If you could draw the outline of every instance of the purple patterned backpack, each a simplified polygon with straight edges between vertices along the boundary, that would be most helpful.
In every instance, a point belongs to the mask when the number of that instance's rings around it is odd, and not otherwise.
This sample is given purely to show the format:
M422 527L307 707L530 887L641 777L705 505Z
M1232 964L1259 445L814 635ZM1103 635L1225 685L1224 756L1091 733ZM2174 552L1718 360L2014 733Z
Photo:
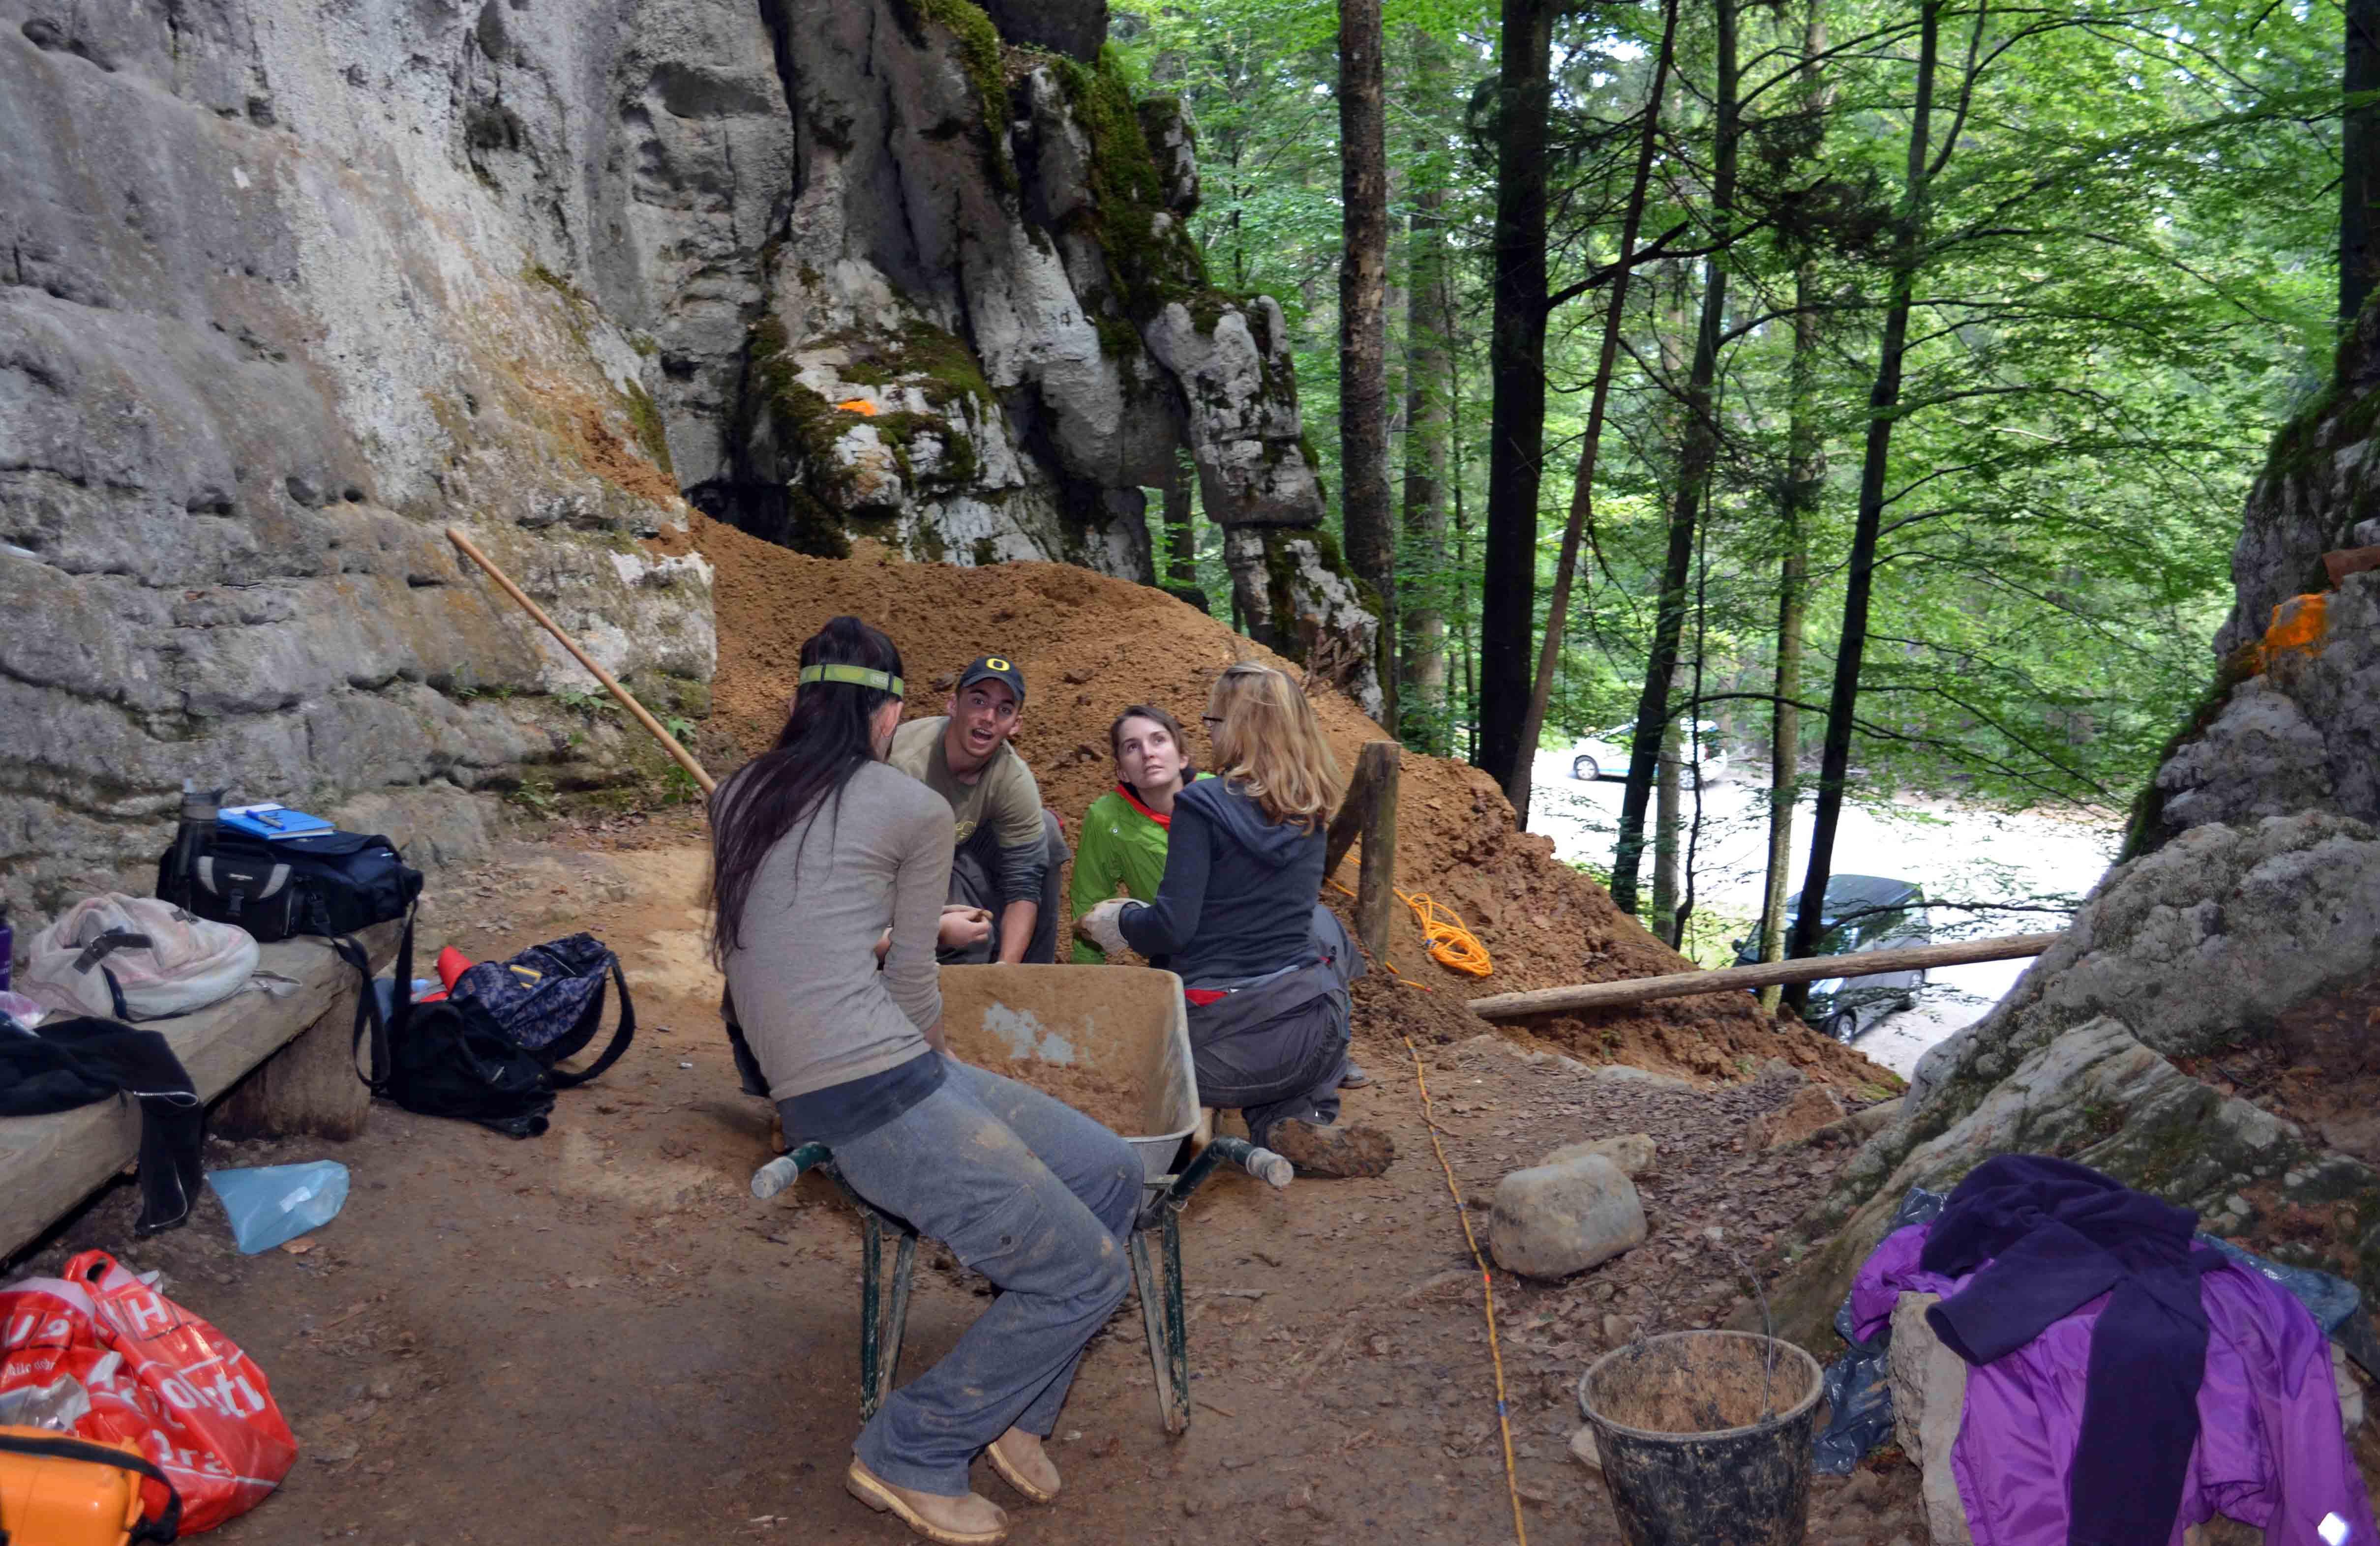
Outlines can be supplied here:
M484 961L468 968L456 981L450 997L468 1003L496 1023L515 1042L550 1069L552 1087L567 1088L591 1081L611 1066L629 1046L636 1027L633 1004L617 956L592 935L582 933L528 948L506 961ZM561 1072L554 1066L587 1047L601 1029L608 976L619 988L620 1013L612 1041L590 1067L577 1073Z

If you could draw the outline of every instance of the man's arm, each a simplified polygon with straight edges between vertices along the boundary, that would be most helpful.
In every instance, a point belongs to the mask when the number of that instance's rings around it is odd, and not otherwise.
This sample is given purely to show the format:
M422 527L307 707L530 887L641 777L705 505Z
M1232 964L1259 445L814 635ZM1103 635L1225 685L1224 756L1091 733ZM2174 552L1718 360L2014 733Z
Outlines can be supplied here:
M1047 865L1048 842L1037 781L1020 755L1009 747L997 769L998 783L991 791L983 818L993 825L1000 860L997 882L1001 900L1000 961L1008 965L1021 962L1036 927Z
M1017 964L1022 962L1038 922L1038 903L1034 900L1021 900L1006 903L1002 912L999 960L1002 964Z

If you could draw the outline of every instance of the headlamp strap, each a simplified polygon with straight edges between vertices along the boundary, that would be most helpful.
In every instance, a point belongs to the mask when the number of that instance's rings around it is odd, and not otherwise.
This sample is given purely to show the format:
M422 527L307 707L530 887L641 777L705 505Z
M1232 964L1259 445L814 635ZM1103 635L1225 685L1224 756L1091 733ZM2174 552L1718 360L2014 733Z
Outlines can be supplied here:
M871 688L897 696L905 696L904 679L882 670L845 664L819 664L801 669L797 679L800 684L818 682L837 682Z

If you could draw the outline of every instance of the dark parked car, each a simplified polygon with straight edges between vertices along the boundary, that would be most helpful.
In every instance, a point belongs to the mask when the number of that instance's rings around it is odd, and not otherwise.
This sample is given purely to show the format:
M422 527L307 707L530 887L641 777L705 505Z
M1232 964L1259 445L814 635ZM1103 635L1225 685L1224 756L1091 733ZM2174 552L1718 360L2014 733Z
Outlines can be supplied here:
M1905 880L1863 876L1836 876L1829 879L1825 897L1824 928L1815 952L1819 955L1842 955L1932 943L1922 886ZM1809 1022L1835 1039L1848 1043L1878 1020L1898 1009L1913 1007L1926 973L1920 970L1818 980L1810 984L1807 1013ZM1754 964L1757 960L1757 930L1751 940L1737 942L1737 964ZM1789 936L1797 918L1797 903L1789 901L1784 922Z

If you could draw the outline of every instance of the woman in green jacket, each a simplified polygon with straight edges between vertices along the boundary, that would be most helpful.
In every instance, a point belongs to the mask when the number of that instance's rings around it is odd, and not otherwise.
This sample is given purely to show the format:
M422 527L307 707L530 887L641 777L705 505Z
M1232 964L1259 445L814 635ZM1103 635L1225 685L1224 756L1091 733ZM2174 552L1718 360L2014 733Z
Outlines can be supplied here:
M1074 916L1115 895L1120 884L1131 899L1146 901L1155 899L1166 867L1169 828L1174 798L1191 779L1207 777L1191 768L1179 721L1163 708L1136 704L1123 710L1111 725L1111 744L1119 779L1114 790L1095 801L1084 815L1072 877L1071 904ZM1077 964L1102 964L1106 959L1100 949L1077 936L1073 958Z

